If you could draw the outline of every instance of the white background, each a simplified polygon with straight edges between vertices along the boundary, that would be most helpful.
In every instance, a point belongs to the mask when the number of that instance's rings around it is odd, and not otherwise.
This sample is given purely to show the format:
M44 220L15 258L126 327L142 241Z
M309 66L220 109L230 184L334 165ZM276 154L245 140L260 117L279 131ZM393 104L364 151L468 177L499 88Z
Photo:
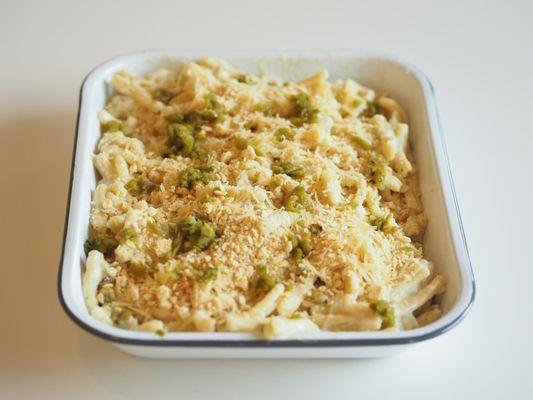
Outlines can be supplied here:
M533 264L529 253L533 247L532 182L533 129L533 2L521 1L434 2L424 1L272 1L148 1L0 1L0 398L92 398L211 398L297 398L522 399L533 396L532 296ZM291 49L371 48L386 51L409 60L426 72L435 86L478 287L477 302L467 319L450 333L389 359L367 360L236 361L158 361L133 358L80 330L65 316L58 303L55 285L60 254L79 85L91 67L121 52L155 47L195 49Z

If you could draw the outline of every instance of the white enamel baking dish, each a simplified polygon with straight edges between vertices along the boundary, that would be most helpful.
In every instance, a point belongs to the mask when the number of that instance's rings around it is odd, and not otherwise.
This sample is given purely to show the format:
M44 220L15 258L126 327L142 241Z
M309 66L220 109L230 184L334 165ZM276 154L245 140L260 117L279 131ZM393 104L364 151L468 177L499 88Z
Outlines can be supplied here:
M475 285L435 102L434 93L429 81L416 67L392 57L370 51L301 52L252 54L248 53L172 51L143 51L117 57L97 67L87 76L82 85L66 218L63 250L58 282L59 298L65 311L77 325L89 332L112 343L126 352L144 357L165 358L220 358L375 357L388 355L421 341L431 339L448 331L463 319L472 305L475 293ZM91 157L100 135L97 113L104 105L112 92L109 82L114 74L124 69L137 73L146 73L162 65L174 64L203 56L214 56L224 58L236 67L254 73L266 73L284 79L301 79L324 67L330 71L331 79L352 78L380 92L386 92L399 101L408 114L411 130L411 141L419 171L424 205L429 221L425 237L425 254L447 281L447 291L440 300L445 314L441 319L425 327L403 332L321 332L293 340L264 341L245 333L170 333L161 338L154 334L124 330L102 324L89 315L83 299L81 282L85 259L83 244L87 236L91 194L97 180Z

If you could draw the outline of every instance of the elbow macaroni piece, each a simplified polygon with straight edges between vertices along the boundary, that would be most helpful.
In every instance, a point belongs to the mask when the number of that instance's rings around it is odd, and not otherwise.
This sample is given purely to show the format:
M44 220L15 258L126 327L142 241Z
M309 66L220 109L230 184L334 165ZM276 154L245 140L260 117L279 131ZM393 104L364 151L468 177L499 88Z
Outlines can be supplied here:
M278 301L284 292L284 285L280 283L275 285L265 297L261 300L251 309L250 314L257 317L265 317L271 314L275 309Z
M282 317L272 317L265 325L263 331L263 336L267 339L282 339L297 338L303 335L319 331L319 327L309 319L305 318L290 319Z
M93 250L88 255L85 272L83 276L83 295L88 308L89 313L96 319L106 324L112 324L110 317L98 303L96 297L98 286L105 276L108 265L102 254L99 251Z

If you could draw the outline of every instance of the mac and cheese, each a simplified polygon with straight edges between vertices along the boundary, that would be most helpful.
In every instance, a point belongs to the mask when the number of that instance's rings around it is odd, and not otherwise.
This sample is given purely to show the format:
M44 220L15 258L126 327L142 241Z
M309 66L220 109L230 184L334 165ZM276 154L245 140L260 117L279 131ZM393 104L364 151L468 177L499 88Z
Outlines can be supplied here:
M91 208L89 238L84 245L88 256L83 283L86 302L90 313L101 322L124 328L163 334L172 331L251 331L265 338L287 338L321 330L341 331L410 329L432 322L442 314L434 298L445 290L444 280L423 257L421 242L426 223L416 173L408 142L409 129L404 111L394 99L376 93L350 79L328 82L328 71L321 71L301 82L283 82L240 72L218 59L203 59L175 69L160 69L143 77L120 71L112 80L117 93L99 114L102 133L93 162L101 177L94 192Z

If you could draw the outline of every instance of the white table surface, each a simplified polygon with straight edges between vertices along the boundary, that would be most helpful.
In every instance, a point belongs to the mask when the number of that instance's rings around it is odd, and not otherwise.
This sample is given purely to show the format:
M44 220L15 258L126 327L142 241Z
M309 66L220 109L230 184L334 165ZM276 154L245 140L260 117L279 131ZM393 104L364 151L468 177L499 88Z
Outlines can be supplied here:
M533 396L532 296L533 262L527 252L533 248L532 183L533 132L530 121L533 110L533 1L472 2L380 1L320 1L204 2L68 1L5 1L0 1L0 249L2 322L0 326L0 398L78 399L189 398L289 398L522 399ZM96 64L121 52L154 47L200 49L286 49L375 48L409 59L428 74L436 89L455 181L478 286L477 301L469 317L452 332L392 358L372 360L231 361L164 361L136 359L81 331L63 313L56 296L56 276L59 261L79 86L85 74Z

